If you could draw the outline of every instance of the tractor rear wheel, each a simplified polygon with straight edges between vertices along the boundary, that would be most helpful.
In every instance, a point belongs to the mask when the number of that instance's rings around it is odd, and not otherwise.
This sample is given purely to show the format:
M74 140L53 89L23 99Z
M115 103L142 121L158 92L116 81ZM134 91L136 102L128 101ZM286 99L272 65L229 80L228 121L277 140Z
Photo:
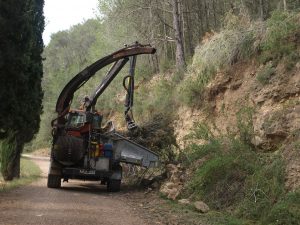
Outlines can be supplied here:
M61 186L61 177L57 175L55 175L49 174L48 176L47 187L50 188L60 188Z

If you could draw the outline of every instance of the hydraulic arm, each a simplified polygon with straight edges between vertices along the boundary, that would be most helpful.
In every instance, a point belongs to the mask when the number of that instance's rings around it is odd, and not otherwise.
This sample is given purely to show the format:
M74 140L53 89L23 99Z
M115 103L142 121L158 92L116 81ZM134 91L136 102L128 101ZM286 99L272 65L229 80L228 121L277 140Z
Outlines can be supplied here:
M87 82L90 78L94 76L97 71L110 64L114 63L110 70L104 78L101 83L96 89L91 98L91 104L87 107L87 111L91 110L95 105L99 96L103 93L127 62L130 61L130 71L129 75L123 79L129 79L129 84L126 88L124 80L124 85L127 92L127 96L125 106L126 108L125 113L125 117L128 124L128 128L136 127L131 114L131 109L133 105L134 74L135 65L136 61L136 56L142 54L154 54L156 51L156 49L148 45L142 45L136 42L135 44L128 46L113 53L95 62L77 74L65 87L62 91L57 101L56 107L56 111L58 115L57 119L52 122L52 127L55 121L57 126L64 125L65 121L63 118L68 112L74 96L74 93Z

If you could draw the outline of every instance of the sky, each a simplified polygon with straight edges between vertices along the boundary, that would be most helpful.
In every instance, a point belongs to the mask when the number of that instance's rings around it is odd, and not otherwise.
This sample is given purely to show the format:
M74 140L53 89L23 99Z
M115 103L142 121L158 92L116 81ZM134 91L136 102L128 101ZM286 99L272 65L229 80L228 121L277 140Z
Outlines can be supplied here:
M59 31L68 29L72 26L82 22L85 20L95 17L95 12L98 4L98 0L45 0L44 12L45 20L45 29L43 35L44 44L46 45L50 42L50 38L51 34Z

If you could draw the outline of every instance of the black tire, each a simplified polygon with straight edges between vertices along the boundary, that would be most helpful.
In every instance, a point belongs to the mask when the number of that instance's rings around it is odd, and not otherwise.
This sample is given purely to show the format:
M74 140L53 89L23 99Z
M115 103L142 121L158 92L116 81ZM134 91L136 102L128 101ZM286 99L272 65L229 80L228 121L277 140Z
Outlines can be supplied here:
M117 180L111 179L107 182L107 191L110 192L119 192L121 187L121 180Z
M49 174L48 176L47 187L50 188L60 188L61 186L61 177L57 175L53 175Z

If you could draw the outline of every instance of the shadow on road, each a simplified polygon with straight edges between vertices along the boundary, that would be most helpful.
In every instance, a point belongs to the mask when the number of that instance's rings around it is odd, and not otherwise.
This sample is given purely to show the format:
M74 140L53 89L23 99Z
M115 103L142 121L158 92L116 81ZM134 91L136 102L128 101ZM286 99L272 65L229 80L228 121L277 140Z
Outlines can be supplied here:
M85 193L102 194L107 194L107 192L106 185L101 185L98 183L68 183L66 186L64 182L59 190L65 191L68 192L74 192Z

